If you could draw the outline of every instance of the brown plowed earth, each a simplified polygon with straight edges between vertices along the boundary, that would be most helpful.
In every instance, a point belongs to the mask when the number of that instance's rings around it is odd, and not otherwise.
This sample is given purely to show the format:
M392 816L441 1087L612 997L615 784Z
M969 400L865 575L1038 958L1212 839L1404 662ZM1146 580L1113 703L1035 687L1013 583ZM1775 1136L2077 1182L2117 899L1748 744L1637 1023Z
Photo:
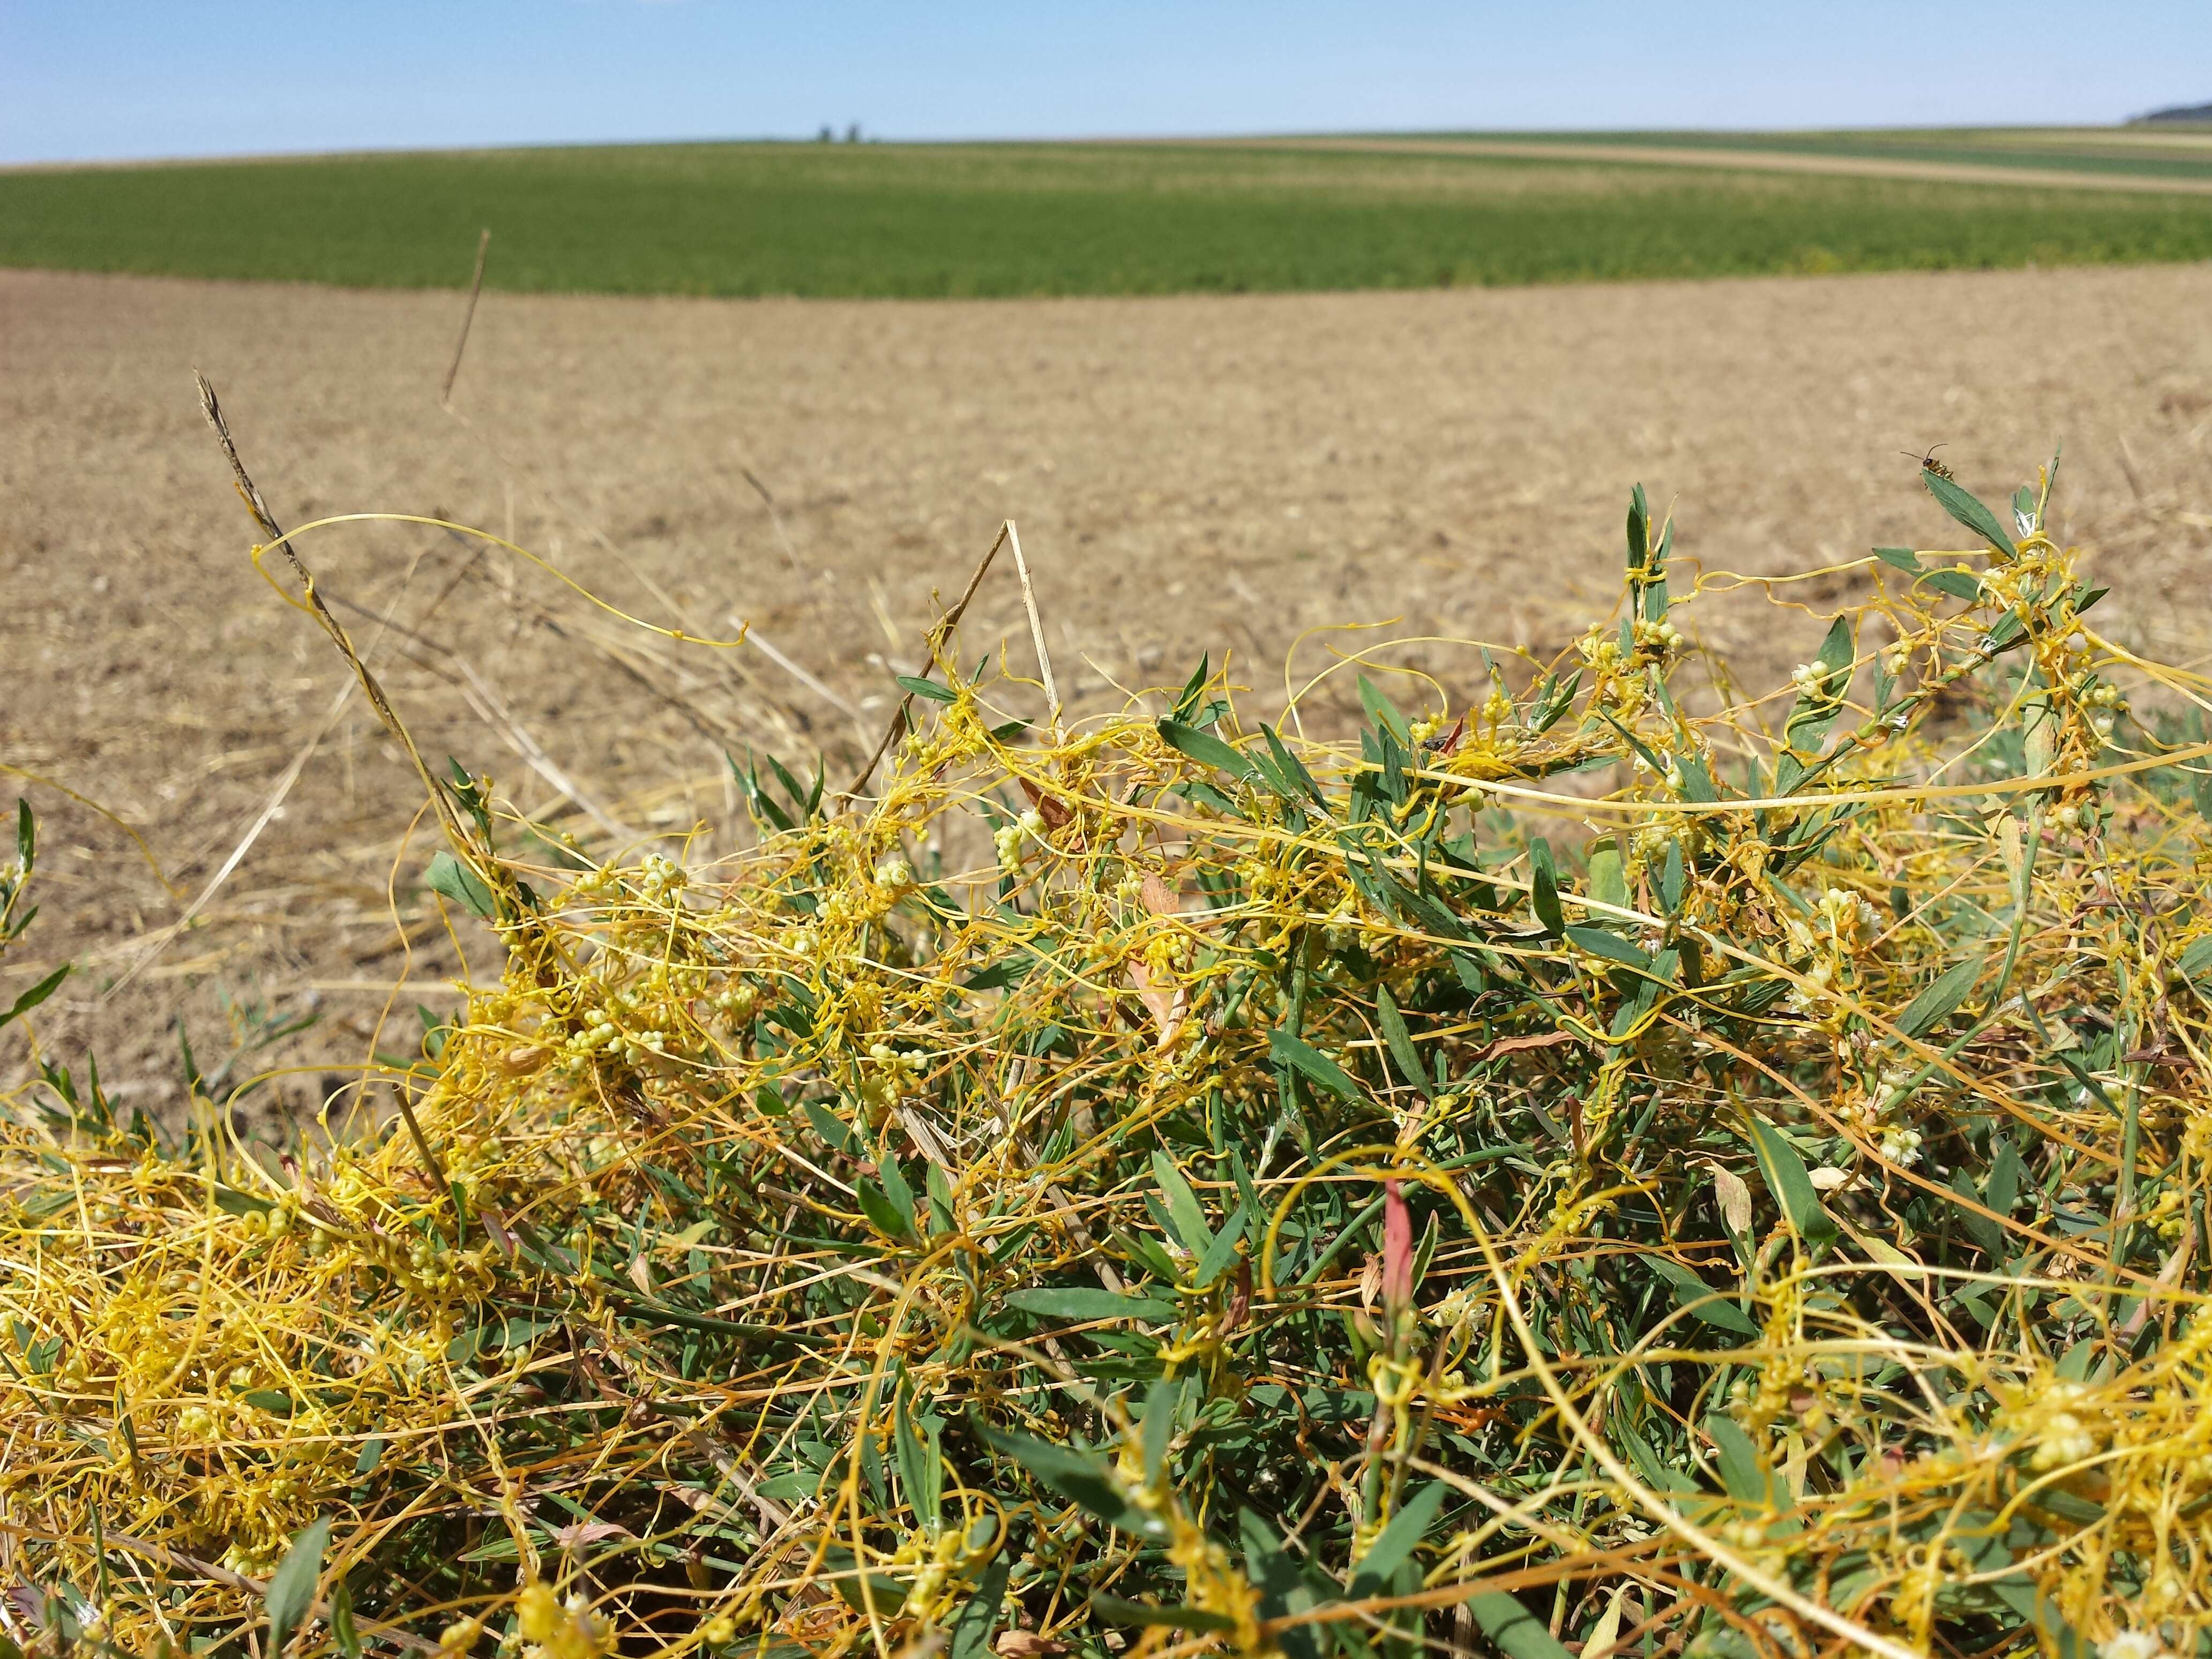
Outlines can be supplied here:
M240 1066L290 1066L273 1098L307 1104L369 1046L398 970L394 896L420 946L384 1048L413 1047L416 1000L449 1009L452 958L418 893L428 834L398 850L422 793L356 698L326 720L343 673L328 645L251 568L251 532L195 404L192 365L219 386L248 462L283 522L359 509L424 513L503 531L610 599L651 618L719 629L731 614L879 727L892 669L914 670L934 588L956 592L1005 516L1019 520L1063 690L1082 712L1228 651L1261 712L1281 704L1284 657L1309 629L1377 623L1297 646L1301 678L1339 645L1435 634L1555 652L1614 602L1629 484L1676 507L1681 552L1715 568L1788 575L1891 544L1960 546L1898 452L1937 443L1961 479L1994 501L2064 441L2057 530L2101 551L2108 630L2171 658L2212 636L2212 266L2160 267L1394 294L918 303L488 296L447 415L436 398L459 323L460 296L0 271L0 759L95 799L145 836L173 896L112 826L42 784L44 915L0 975L0 999L64 955L83 966L36 1020L41 1044L66 1060L96 1045L106 1077L150 1106L177 1101L176 1016L208 1066L228 1052L224 1001L321 1006L319 1027ZM862 722L758 650L674 649L611 623L530 567L422 527L345 526L302 544L429 756L459 755L522 803L606 842L586 811L641 836L708 823L701 851L731 846L735 809L720 751L756 742L793 759L823 744L848 763ZM1810 654L1821 622L1737 599L1699 600L1694 629L1755 681ZM1011 573L985 586L964 635L969 661L1005 636L1026 669L1026 626ZM276 817L185 931L146 953L220 869L326 721ZM1481 690L1468 650L1413 646L1460 699ZM1850 574L1782 590L1821 615L1864 590ZM1323 724L1350 706L1334 686L1314 706ZM482 932L463 921L478 969L494 966ZM10 1030L0 1070L21 1067L23 1037Z

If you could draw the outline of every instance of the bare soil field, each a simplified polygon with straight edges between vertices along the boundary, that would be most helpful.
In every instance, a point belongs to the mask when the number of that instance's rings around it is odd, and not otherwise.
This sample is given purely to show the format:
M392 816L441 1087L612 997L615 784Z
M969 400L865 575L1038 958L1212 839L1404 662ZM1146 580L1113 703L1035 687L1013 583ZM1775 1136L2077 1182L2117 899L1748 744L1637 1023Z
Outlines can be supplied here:
M42 1042L67 1061L95 1045L107 1080L151 1105L179 1097L173 1018L212 1065L250 1002L322 1014L316 1029L240 1063L289 1066L272 1097L309 1104L332 1069L416 1043L415 1000L447 1009L455 954L422 891L421 792L310 622L254 574L250 527L198 412L190 369L209 374L279 520L376 509L454 520L506 533L607 600L659 624L755 638L735 652L670 645L611 621L526 562L428 526L341 526L301 544L428 754L495 773L501 793L602 848L704 828L700 851L731 847L741 814L721 755L755 744L796 762L826 749L840 780L919 660L918 635L1011 516L1034 569L1062 688L1079 714L1187 673L1202 650L1229 650L1257 706L1280 705L1286 655L1302 678L1376 633L1307 635L1352 623L1554 653L1614 602L1628 486L1675 508L1681 552L1709 567L1782 576L1862 555L1871 544L1960 545L1898 452L1936 443L1963 482L1994 501L2064 441L2058 530L2102 551L2108 629L2172 658L2212 637L2212 266L2182 266L1420 293L954 303L487 297L447 414L437 399L460 316L459 296L0 271L0 763L24 772L46 829L41 920L0 979L0 1000L64 955L83 966L40 1016ZM1698 601L1696 631L1756 678L1808 656L1821 628L1741 598ZM1030 664L1018 591L1007 571L982 590L964 634L969 660L1003 637ZM1477 690L1470 653L1419 645L1455 696ZM1846 575L1780 590L1818 614L1860 579ZM76 791L143 836L160 877L120 830L52 787ZM476 968L494 967L487 936L460 919ZM381 991L405 967L412 988L394 1006Z

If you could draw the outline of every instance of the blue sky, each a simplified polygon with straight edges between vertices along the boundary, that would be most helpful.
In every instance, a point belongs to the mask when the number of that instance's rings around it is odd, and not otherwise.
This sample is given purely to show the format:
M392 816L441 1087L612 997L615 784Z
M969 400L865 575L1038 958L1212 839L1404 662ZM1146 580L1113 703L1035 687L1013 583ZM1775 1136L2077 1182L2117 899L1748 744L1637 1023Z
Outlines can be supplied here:
M2212 9L2204 0L2127 0L2123 3L1920 0L1916 3L1655 3L1653 0L1462 4L1230 0L1076 4L911 0L772 4L702 0L0 0L0 162L571 141L810 135L827 121L893 138L1190 134L1389 128L1747 127L2110 121L2156 105L2212 100Z

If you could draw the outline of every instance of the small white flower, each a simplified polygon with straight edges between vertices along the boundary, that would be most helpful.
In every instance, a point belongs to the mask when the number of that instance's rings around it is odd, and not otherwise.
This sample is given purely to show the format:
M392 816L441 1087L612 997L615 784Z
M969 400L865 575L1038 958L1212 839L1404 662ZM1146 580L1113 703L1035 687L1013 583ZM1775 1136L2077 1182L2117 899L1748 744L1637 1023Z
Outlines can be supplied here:
M2118 1633L2099 1645L2100 1659L2164 1659L2165 1651L2163 1645L2154 1635L2148 1632L2129 1631Z
M1923 1138L1917 1130L1893 1128L1884 1132L1879 1148L1882 1159L1900 1168L1909 1168L1918 1161Z

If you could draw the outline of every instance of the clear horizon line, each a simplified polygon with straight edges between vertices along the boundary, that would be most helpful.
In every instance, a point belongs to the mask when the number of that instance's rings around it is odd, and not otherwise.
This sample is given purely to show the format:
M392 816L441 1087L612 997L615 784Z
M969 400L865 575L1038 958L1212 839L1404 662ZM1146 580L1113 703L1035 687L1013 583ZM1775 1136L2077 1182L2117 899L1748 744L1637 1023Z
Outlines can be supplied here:
M861 131L860 143L898 147L1227 143L1306 138L1443 137L1551 138L1628 135L1717 135L1788 137L1837 134L1928 132L1933 134L2114 131L2147 123L2148 113L2102 122L1978 123L1956 125L1891 122L1797 127L1735 125L1525 127L1376 127L1006 136L903 137ZM524 139L447 145L377 144L292 149L246 149L32 161L0 161L0 171L15 173L445 155L495 155L518 151L714 146L781 145L841 148L851 142L839 136L825 140L818 134L775 134L571 139ZM2167 125L2180 128L2209 124L2175 121Z

